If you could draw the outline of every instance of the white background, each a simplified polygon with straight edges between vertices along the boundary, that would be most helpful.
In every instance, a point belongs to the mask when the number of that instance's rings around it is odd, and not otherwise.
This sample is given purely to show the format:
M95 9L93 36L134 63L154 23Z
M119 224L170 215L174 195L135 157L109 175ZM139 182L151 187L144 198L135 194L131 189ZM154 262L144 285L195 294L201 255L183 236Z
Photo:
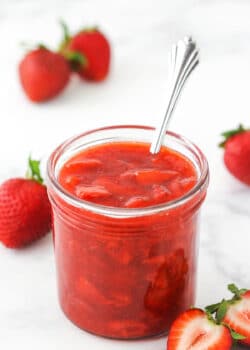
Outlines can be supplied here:
M201 64L190 80L177 107L170 129L184 135L197 143L208 157L211 171L211 179L207 201L203 208L202 216L197 305L202 306L216 301L225 295L226 285L231 281L250 288L250 262L249 257L250 235L250 189L236 181L224 168L221 150L217 147L220 132L235 127L241 122L250 127L250 27L249 22L250 4L248 0L227 1L213 0L139 0L135 1L123 0L39 1L3 0L0 5L0 22L1 44L0 67L1 78L0 91L1 120L0 133L0 181L16 176L22 176L25 172L27 157L31 151L34 157L43 158L43 170L49 153L66 138L92 128L114 124L139 124L156 125L164 112L166 104L167 69L167 54L171 43L187 34L192 34L201 49ZM7 350L18 349L95 349L165 349L166 338L127 343L102 339L83 332L75 327L62 315L57 302L53 253L51 237L48 236L28 248L18 251L12 251L0 246L0 347ZM100 84L84 83L74 76L63 95L48 103L36 105L28 101L20 88L17 71L18 63L24 52L20 44L23 40L30 44L42 42L55 49L61 36L57 20L63 17L69 24L73 31L86 25L96 24L105 32L112 42L113 54L112 70L108 80Z

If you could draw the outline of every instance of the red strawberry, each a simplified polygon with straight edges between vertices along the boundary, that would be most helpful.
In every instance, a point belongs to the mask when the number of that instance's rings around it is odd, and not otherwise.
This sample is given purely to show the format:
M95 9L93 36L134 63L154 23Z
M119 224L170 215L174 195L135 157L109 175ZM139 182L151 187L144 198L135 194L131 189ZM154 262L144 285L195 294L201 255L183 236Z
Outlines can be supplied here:
M70 60L73 65L74 69L78 72L81 77L91 81L101 81L105 79L109 73L111 52L110 45L107 39L103 33L99 30L95 28L84 29L75 35L71 37L68 30L67 26L63 23L62 23L64 30L64 40L60 47L60 51L64 54L66 58Z
M43 47L41 47L28 53L19 64L19 74L21 83L25 92L30 99L35 102L41 102L52 98L58 94L64 89L68 82L70 77L70 68L68 63L62 55L58 53L55 53Z
M225 315L223 319L224 323L226 323L232 329L246 338L238 340L244 344L250 345L250 290L243 289L239 290L235 285L228 285L229 289L235 294L233 298L228 302L227 310Z
M241 124L238 129L229 131L222 134L222 135L226 139L219 145L225 148L224 156L224 160L225 164L228 169L234 176L245 184L250 185L250 130L246 130Z
M18 178L9 179L0 186L0 240L6 247L13 248L19 248L32 242L47 233L50 229L51 217L50 205L47 194L46 187L42 184L43 180L41 177L39 169L39 161L29 159L30 173L30 179Z
M186 311L179 316L173 323L169 333L167 345L167 350L187 350L191 349L198 350L226 350L231 349L232 343L232 338L230 334L230 330L225 326L217 323L212 319L211 314L209 317L203 310L194 308Z

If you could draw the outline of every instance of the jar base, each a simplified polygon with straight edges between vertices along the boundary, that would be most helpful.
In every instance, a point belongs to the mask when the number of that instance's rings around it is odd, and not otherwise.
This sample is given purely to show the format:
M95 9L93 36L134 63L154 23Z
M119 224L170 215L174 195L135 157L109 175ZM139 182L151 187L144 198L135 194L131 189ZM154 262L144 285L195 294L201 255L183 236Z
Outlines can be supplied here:
M64 309L62 305L60 305L60 308L62 312L67 319L72 324L82 331L90 334L96 336L112 340L131 341L139 341L145 339L145 340L150 339L156 339L164 337L168 335L169 329L164 330L159 332L146 335L141 335L130 337L114 336L108 335L101 332L95 332L83 327L76 321L72 320Z

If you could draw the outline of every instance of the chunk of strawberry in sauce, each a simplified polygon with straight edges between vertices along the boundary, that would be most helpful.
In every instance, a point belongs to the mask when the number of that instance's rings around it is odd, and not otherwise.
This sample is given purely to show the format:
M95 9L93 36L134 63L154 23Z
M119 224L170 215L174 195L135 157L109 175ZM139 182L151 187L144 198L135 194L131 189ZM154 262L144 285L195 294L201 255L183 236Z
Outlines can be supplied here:
M75 155L64 164L59 175L59 181L67 190L80 198L104 205L114 207L121 207L134 208L151 206L170 201L182 196L194 186L197 179L196 172L190 161L180 154L164 146L156 156L149 153L149 145L145 143L121 142L123 143L112 143L103 144L88 148Z
M84 159L80 160L75 160L67 162L67 163L63 166L70 171L81 171L87 169L85 170L95 169L102 166L103 164L100 160L96 159Z
M76 280L76 289L79 294L86 300L99 304L106 304L110 303L109 299L104 296L96 287L95 285L82 276L81 276L77 282Z
M120 175L121 179L130 180L135 179L138 184L143 185L147 185L160 184L164 182L177 177L178 176L178 172L171 170L146 169L137 169L133 170L130 170Z
M115 183L115 180L112 180L108 178L102 177L98 177L93 183L93 185L101 186L104 187L113 194L117 194L120 195L125 194L127 193L127 189L126 186L118 185L120 184Z
M155 277L148 289L145 299L145 306L153 311L159 311L163 312L171 308L177 301L184 291L184 288L186 279L186 275L188 271L188 266L187 261L185 257L183 249L177 249L176 251L165 258L165 262L161 264Z
M115 307L118 308L124 307L128 307L132 302L132 297L129 295L128 294L115 291L111 291L109 294L109 303Z
M112 195L112 193L108 191L105 187L101 186L83 185L78 185L76 188L75 193L78 198L88 200L99 198L106 198Z
M124 320L118 321L120 320L114 321L108 323L108 327L112 335L113 334L117 334L118 331L122 338L131 337L137 337L138 335L142 335L147 332L148 329L145 323L137 321L131 320Z
M164 182L177 177L178 176L178 172L172 170L168 170L148 169L142 170L138 170L136 173L136 179L139 184L148 185L160 183Z
M152 191L154 200L158 202L166 201L171 193L171 192L166 186L162 185L160 185L156 184L152 186Z
M145 196L136 196L129 199L124 203L124 207L127 208L138 208L146 206L149 202L149 197Z
M133 255L131 251L131 244L122 242L118 240L111 240L106 242L106 246L105 247L108 253L108 257L112 259L112 263L118 265L116 266L123 265L127 265L131 263L133 259Z
M65 184L69 186L76 186L81 183L81 178L79 176L73 175L68 175L65 179Z

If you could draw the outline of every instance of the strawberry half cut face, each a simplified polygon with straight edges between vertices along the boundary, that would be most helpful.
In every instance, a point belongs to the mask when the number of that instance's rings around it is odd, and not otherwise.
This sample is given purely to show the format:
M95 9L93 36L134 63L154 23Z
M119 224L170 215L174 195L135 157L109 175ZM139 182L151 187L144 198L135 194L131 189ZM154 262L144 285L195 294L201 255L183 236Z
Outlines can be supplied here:
M199 309L190 309L182 314L176 319L171 328L169 334L167 346L167 350L225 350L230 349L232 345L232 341L229 329L223 325L218 325L214 322L208 319L208 317L205 312Z

